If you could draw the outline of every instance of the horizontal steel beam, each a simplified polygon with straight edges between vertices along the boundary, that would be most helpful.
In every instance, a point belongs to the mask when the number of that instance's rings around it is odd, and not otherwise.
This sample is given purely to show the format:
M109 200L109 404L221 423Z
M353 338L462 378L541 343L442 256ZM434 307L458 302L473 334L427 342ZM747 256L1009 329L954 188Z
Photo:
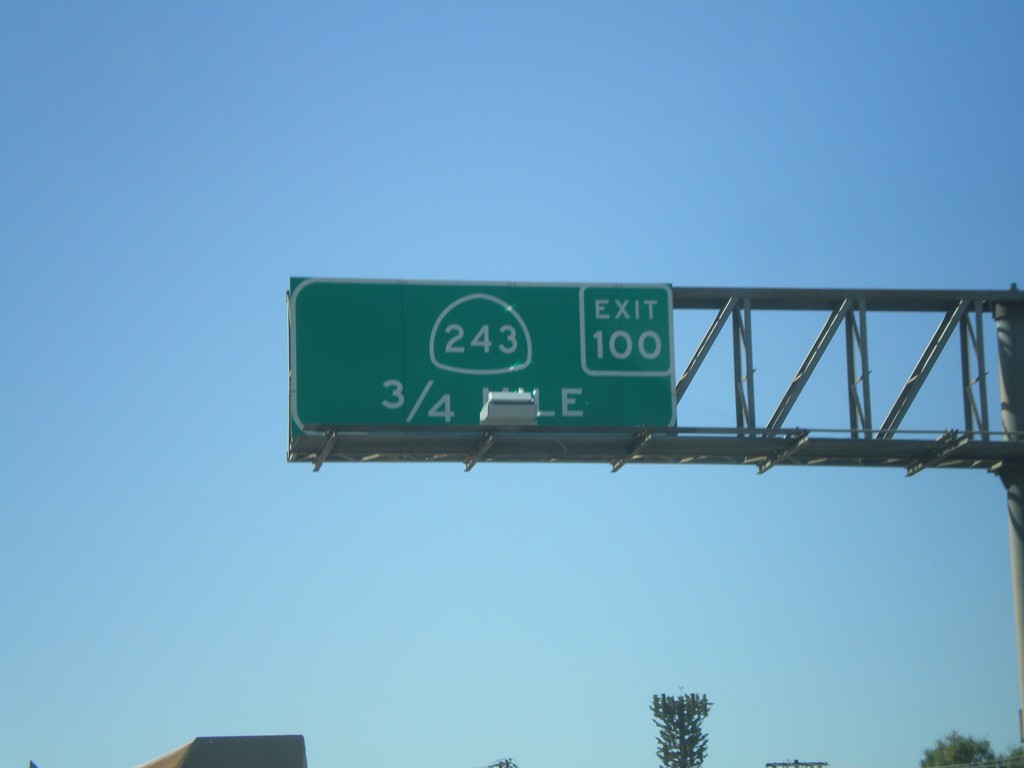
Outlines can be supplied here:
M994 470L1010 465L1024 466L1024 440L970 440L958 444L953 452L937 450L936 434L884 440L867 440L800 432L769 437L738 436L726 430L660 430L644 435L639 442L635 430L583 430L567 431L541 427L504 431L496 429L488 432L467 428L442 432L435 430L385 431L376 430L334 431L334 439L326 453L324 440L313 435L295 439L288 454L289 462L345 462L386 461L483 463L502 462L604 463L612 467L640 464L709 464L766 466L824 466L918 468L968 468Z
M845 300L865 300L868 310L893 312L946 311L964 301L979 302L989 311L997 304L1024 304L1024 292L1015 289L962 291L944 290L841 289L684 287L672 286L674 309L719 309L731 298L749 301L753 310L813 310L832 311Z

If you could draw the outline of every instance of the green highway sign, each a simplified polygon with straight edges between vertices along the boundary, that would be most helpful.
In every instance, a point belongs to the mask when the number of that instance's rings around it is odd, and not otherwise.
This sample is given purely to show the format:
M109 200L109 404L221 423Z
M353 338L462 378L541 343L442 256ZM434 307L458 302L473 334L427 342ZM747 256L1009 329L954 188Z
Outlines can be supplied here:
M489 392L522 391L535 393L538 426L568 427L672 426L675 422L671 287L664 285L576 285L385 282L292 278L289 295L290 407L293 435L346 426L414 426L477 425Z

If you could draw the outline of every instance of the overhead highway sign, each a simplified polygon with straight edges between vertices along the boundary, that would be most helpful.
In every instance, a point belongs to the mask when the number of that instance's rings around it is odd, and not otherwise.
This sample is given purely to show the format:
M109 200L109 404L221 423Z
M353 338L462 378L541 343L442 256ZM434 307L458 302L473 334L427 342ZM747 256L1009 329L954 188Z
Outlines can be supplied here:
M448 427L479 426L489 392L532 393L536 408L537 427L664 427L674 425L675 410L672 329L672 290L668 285L573 285L388 282L293 278L289 295L290 353L290 416L293 437L343 426Z

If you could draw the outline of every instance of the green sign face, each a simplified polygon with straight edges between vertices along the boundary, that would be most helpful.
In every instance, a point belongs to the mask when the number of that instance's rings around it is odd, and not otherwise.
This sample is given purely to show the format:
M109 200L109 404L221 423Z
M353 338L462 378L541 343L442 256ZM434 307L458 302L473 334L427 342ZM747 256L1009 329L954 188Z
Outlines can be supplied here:
M488 392L523 390L536 393L539 426L671 426L675 420L671 287L665 286L494 284L488 285L350 281L292 278L289 297L290 349L290 407L293 432L320 431L331 426L386 425L477 425Z

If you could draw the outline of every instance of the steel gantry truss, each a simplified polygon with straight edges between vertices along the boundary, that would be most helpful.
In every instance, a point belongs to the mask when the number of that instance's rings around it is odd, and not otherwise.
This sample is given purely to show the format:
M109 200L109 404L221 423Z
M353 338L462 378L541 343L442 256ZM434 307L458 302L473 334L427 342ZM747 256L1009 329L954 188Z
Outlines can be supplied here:
M989 424L984 332L999 307L1010 313L1024 312L1024 295L1014 287L1008 291L935 291L673 287L673 308L685 321L692 310L714 310L714 317L675 385L676 405L683 403L692 383L727 326L731 328L735 422L712 427L678 424L673 427L610 428L520 427L387 427L332 425L292 443L289 460L312 462L316 470L325 462L396 461L462 462L467 470L483 462L606 462L614 472L630 464L727 464L755 466L761 473L775 466L878 466L902 468L910 475L927 468L978 468L997 471L1006 465L1024 463L1024 442L1018 432ZM827 318L779 402L766 420L757 419L753 331L755 318L777 311L826 314ZM873 411L868 333L870 318L881 313L935 315L941 320L890 408L876 425ZM794 408L826 351L838 338L845 340L848 427L835 429L845 418L841 416L827 429L801 428L788 423ZM953 405L943 422L925 430L901 430L902 423L938 359L959 329L962 407ZM1009 351L1000 339L1001 355Z
M754 463L762 472L778 464L903 466L910 475L929 467L975 467L993 469L1024 456L1014 442L992 444L987 405L984 324L997 305L1019 304L1022 298L1016 290L995 292L900 291L886 290L862 291L785 289L738 289L674 288L674 309L714 309L718 312L675 387L677 403L681 402L696 374L725 326L732 325L736 428L723 438L735 440L741 451L723 450L714 454L680 457L680 461L723 463ZM828 317L772 415L760 426L756 418L753 355L752 314L776 310L829 312ZM876 429L872 414L868 336L868 313L941 313L941 320L897 398ZM786 426L789 417L812 374L841 328L845 328L849 433L845 438ZM935 438L922 438L919 432L901 434L900 427L918 393L956 329L960 330L963 423L935 425ZM685 439L685 427L676 433Z

